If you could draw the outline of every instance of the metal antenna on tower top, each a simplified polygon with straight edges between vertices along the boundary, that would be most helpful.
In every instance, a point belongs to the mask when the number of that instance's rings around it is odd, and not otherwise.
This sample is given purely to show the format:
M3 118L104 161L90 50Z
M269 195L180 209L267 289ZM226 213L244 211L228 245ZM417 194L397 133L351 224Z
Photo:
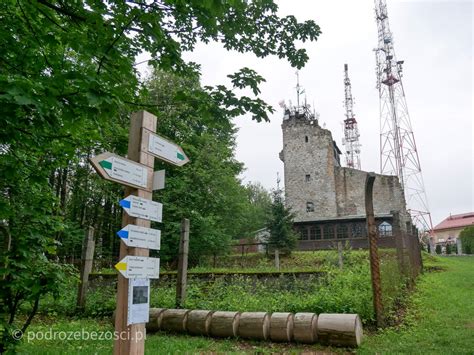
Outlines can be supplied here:
M344 103L346 119L344 121L344 133L343 144L345 148L345 153L346 163L348 167L360 170L361 168L360 153L360 149L358 125L353 112L353 105L354 103L351 91L351 85L348 73L348 65L344 63L344 84L345 98Z
M393 44L393 38L389 25L386 0L375 0L375 13L378 31L378 46L375 50L376 62L377 88L379 92L380 116L380 169L382 174L397 175L403 188L407 205L414 223L420 225L428 231L432 231L432 223L428 205L418 153L409 115L402 80L402 66L405 61L397 61Z
M300 107L300 95L304 93L305 91L303 88L302 90L299 81L299 71L296 71L297 83L296 87L297 99L297 104L296 108L299 109Z

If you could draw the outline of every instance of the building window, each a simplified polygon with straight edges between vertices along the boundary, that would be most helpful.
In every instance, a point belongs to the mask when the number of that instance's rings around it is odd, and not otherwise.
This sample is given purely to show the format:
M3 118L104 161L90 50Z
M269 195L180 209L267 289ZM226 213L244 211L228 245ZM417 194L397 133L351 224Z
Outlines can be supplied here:
M332 225L325 225L323 228L323 235L324 239L334 239L334 226Z
M340 239L344 238L348 238L348 229L347 225L343 224L339 224L341 225L337 225L337 238L341 238Z
M305 136L305 142L308 143L309 139L308 140L308 136Z
M392 236L392 225L389 223L385 221L379 225L379 235L382 236Z
M312 202L307 202L306 205L306 211L309 212L314 212L314 203Z
M311 175L310 174L306 174L305 177L305 181L308 182L311 180Z
M351 236L354 238L359 238L366 237L367 235L366 229L366 225L362 223L355 223L353 224L352 225L351 232Z
M321 231L319 226L313 226L311 227L310 228L310 240L314 240L321 239Z
M308 233L308 229L305 227L301 227L300 231L301 235L300 239L303 240L308 240L309 238Z
M318 240L322 239L321 227L318 225L314 227L315 229L315 239Z

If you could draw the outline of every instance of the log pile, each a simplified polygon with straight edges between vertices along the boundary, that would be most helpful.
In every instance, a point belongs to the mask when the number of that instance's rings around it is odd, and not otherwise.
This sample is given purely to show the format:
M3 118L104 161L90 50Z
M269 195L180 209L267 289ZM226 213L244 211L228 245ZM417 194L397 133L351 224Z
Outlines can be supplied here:
M270 324L270 317L268 313L264 312L243 312L240 317L238 329L238 336L243 338L252 339L257 339L266 340L268 339Z
M361 322L358 314L322 314L318 315L314 313L295 313L278 312L271 314L264 312L239 312L151 308L150 313L150 319L146 326L149 332L161 330L176 332L187 332L194 335L221 337L240 337L250 339L256 339L289 342L293 341L301 343L312 344L316 342L327 345L347 347L358 347L362 341L363 331Z

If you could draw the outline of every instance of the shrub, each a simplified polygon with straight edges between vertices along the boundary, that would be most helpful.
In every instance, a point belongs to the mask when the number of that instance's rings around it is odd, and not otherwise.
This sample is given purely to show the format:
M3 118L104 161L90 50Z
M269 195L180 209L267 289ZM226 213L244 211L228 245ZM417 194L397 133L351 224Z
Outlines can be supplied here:
M469 226L464 229L460 234L461 244L463 253L467 254L471 254L474 253L474 226Z

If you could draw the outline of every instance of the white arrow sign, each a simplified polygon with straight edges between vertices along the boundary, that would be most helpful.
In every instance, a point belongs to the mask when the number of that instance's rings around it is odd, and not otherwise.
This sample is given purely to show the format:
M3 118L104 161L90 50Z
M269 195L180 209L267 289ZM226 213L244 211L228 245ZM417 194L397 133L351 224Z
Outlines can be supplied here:
M123 241L127 246L133 247L144 248L149 249L160 250L160 243L161 231L156 229L147 228L129 224L121 230L116 233Z
M118 203L122 206L128 215L133 217L145 219L154 221L158 222L162 222L162 209L163 205L161 203L149 200L132 195L129 195Z
M152 191L152 186L149 182L153 175L153 170L147 166L143 165L109 152L105 152L90 159L90 161L97 172L105 179L123 184L132 187L144 189L148 191Z
M128 255L115 265L115 268L126 278L159 278L159 273L160 259L156 258L136 256L132 256Z
M160 159L175 165L181 166L189 162L188 158L181 147L174 143L156 134L149 131L145 131L148 136L148 142L147 151L152 155Z

